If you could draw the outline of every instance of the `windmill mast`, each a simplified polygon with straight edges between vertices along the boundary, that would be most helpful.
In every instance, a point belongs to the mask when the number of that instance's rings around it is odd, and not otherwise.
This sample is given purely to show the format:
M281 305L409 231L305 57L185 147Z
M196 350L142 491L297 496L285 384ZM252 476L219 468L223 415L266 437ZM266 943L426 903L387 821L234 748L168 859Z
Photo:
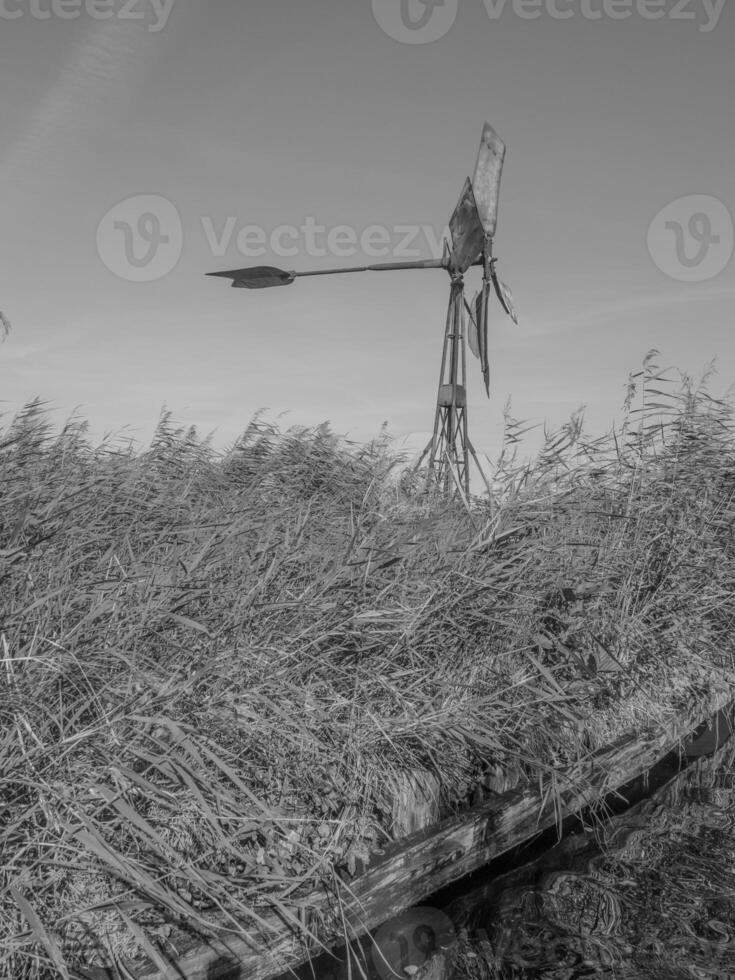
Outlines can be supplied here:
M464 329L464 278L462 273L456 272L452 276L443 347L433 433L430 445L429 472L435 474L436 481L446 492L452 492L455 481L469 495L469 450L466 386L466 355Z

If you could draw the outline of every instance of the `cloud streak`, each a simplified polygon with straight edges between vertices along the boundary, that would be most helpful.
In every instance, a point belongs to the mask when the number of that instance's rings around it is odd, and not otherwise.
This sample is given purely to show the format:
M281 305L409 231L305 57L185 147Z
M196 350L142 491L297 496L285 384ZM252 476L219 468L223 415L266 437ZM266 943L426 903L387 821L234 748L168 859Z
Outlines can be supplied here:
M156 41L136 25L117 20L93 21L80 39L73 44L66 63L33 112L26 126L0 157L0 180L27 188L30 176L45 177L55 166L66 161L80 143L80 134L100 129L100 117L109 110L111 102L128 102L141 81L146 67L156 49Z
M735 296L735 286L725 285L707 288L685 289L673 289L665 292L651 293L604 302L585 302L579 311L567 316L539 319L523 319L523 335L527 336L552 334L557 335L587 329L597 329L604 326L619 324L622 317L634 318L647 312L660 313L685 307L689 305L701 307L706 301L723 301Z

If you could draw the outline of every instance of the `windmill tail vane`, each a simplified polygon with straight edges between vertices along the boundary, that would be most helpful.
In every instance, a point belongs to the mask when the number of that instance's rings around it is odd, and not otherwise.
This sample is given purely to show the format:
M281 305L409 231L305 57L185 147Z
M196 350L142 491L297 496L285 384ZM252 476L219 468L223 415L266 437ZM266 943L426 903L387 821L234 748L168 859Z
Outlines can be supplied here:
M420 458L417 466L429 455L429 473L448 494L460 490L470 496L469 459L473 458L488 490L487 480L469 438L467 412L466 345L479 360L486 393L490 393L488 330L490 295L494 292L502 308L517 325L518 321L510 289L498 278L495 267L497 260L493 255L493 241L497 225L499 189L506 149L502 140L489 124L485 122L473 176L466 178L457 204L449 222L450 241L445 243L443 258L403 262L388 262L362 266L297 272L266 266L207 273L211 276L231 279L234 288L259 289L293 284L295 278L356 272L419 269L445 269L451 281L432 438ZM464 294L464 275L473 266L482 266L482 286L469 305Z

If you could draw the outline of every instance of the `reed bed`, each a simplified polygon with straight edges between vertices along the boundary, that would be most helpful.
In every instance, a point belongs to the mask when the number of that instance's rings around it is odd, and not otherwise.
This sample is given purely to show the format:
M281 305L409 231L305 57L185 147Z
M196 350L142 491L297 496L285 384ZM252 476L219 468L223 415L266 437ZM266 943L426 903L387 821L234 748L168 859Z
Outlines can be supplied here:
M735 430L732 405L672 372L661 372L651 357L629 384L624 423L605 439L587 439L580 415L552 434L531 463L517 459L523 425L508 419L505 449L494 471L493 498L447 499L405 468L385 436L364 447L345 442L325 427L282 431L257 416L226 454L165 416L144 453L113 438L94 448L78 419L55 433L38 400L7 422L0 439L0 975L19 980L75 976L82 966L119 964L124 956L175 954L184 934L212 935L211 913L244 934L274 911L304 937L315 933L308 896L319 886L338 896L375 850L396 834L396 796L407 777L428 772L438 787L442 814L458 810L486 794L530 780L554 795L569 764L624 732L664 719L693 698L705 706L724 677L733 680Z

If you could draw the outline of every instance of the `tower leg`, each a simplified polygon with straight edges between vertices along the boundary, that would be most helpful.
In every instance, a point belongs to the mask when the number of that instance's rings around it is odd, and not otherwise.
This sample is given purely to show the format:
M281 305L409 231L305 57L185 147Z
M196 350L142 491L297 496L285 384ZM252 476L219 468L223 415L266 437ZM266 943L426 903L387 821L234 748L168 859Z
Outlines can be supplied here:
M465 351L463 277L455 276L452 280L446 323L433 435L430 447L429 473L446 492L451 492L455 486L455 480L469 495L469 444L467 428L466 385L466 358Z

